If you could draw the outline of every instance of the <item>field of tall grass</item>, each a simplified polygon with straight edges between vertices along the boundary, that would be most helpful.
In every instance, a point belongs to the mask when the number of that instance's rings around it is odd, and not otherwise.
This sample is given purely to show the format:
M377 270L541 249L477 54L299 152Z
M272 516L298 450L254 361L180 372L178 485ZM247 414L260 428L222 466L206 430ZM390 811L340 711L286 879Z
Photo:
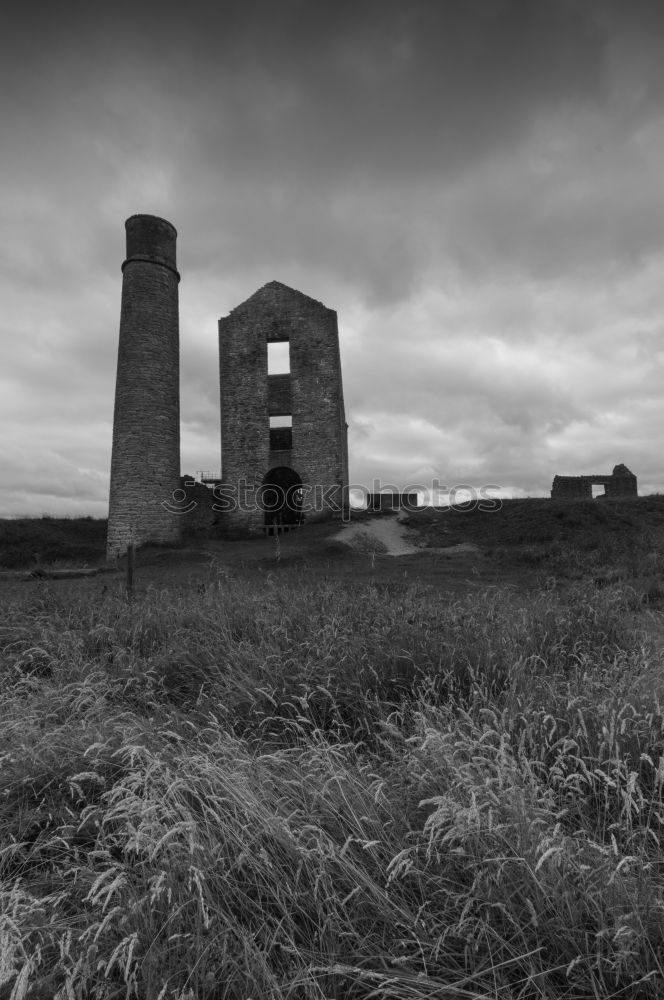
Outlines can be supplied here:
M205 587L147 591L130 600L121 592L69 593L47 583L5 606L0 641L0 998L191 1000L366 998L655 998L664 996L664 734L660 616L625 582L542 589L526 595L502 587L459 599L416 583L384 586L320 579L309 586L294 574L258 574L253 581L226 573Z

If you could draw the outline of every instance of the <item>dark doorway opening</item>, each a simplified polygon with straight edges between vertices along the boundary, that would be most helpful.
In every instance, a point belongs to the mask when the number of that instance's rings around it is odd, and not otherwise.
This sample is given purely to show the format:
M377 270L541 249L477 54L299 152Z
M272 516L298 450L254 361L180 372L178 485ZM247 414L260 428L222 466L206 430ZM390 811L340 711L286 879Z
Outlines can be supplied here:
M298 474L292 468L281 466L270 470L264 478L261 489L261 505L264 512L264 521L266 533L273 534L285 531L289 531L301 524L303 519L302 505L303 497L302 482Z

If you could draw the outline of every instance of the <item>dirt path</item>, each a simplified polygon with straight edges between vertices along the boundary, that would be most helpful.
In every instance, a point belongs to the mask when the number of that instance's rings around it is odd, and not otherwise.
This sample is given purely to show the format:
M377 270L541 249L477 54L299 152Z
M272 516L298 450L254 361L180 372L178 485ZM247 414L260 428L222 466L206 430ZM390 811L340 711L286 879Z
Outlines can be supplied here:
M421 552L423 548L417 533L402 523L401 515L394 517L377 517L369 523L349 524L332 537L357 551L366 552L374 552L392 556L408 555ZM476 554L480 551L477 546L471 543L462 543L448 548L427 549L428 552L434 552L446 556Z
M412 554L420 551L419 547L406 540L407 529L395 519L382 518L371 524L349 524L336 534L332 539L340 541L356 551L369 553L373 552L395 556Z

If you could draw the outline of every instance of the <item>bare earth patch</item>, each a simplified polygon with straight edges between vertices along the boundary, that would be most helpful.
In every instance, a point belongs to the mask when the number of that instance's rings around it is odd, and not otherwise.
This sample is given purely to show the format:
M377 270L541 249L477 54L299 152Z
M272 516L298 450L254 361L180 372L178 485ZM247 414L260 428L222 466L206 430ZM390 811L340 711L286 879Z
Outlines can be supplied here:
M409 555L423 551L424 546L417 532L410 529L402 522L401 515L394 517L378 517L373 521L346 525L333 538L360 552L374 552L392 556ZM446 556L478 554L480 549L474 543L465 542L446 548L427 549L428 552L435 552Z

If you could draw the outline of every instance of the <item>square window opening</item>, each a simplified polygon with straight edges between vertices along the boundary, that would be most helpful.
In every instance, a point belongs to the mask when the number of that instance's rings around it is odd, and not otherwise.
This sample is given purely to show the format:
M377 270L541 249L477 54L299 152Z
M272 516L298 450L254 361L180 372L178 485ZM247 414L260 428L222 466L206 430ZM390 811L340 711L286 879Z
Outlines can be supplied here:
M268 360L268 375L286 374L290 374L290 362L289 341L282 341L278 342L267 342Z

